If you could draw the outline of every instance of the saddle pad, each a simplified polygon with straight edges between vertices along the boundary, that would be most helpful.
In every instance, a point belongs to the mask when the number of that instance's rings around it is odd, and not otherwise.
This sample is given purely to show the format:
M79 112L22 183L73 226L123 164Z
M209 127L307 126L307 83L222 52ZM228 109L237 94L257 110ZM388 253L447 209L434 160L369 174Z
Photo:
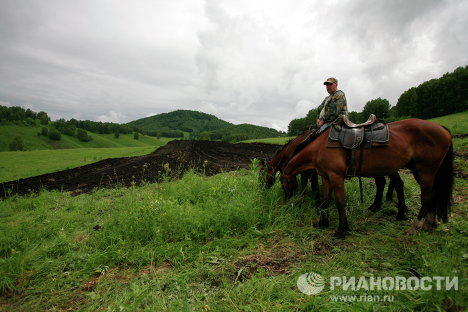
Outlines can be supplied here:
M388 127L386 122L382 120L378 120L377 122L373 124L369 127L364 128L365 132L365 141L368 143L388 143L390 138L389 137L389 132Z

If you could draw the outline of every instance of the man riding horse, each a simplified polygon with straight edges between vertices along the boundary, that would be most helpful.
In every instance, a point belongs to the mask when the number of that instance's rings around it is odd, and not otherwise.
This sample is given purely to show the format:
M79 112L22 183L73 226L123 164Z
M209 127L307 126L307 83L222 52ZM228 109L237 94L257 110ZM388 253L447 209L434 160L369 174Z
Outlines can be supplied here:
M316 123L319 128L319 133L326 129L330 124L339 118L341 118L344 116L348 116L347 101L344 92L338 89L338 80L332 77L327 79L323 84L326 86L326 89L329 94L323 101L318 108L318 111L320 111L318 119L317 118Z
M321 133L329 127L332 123L337 121L348 115L348 113L346 97L343 91L338 90L338 80L334 77L329 78L323 83L326 87L326 89L329 94L316 109L320 112L315 125L310 127L311 132L307 138L300 144L296 148L294 155L298 152L313 140Z

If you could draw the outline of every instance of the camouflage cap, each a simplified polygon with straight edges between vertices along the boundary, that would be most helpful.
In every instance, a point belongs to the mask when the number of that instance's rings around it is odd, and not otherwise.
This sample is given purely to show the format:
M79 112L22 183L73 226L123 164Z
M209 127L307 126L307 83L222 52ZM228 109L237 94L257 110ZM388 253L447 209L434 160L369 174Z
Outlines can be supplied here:
M335 83L337 84L338 82L336 78L330 77L332 78L328 78L323 84L325 85L329 83Z

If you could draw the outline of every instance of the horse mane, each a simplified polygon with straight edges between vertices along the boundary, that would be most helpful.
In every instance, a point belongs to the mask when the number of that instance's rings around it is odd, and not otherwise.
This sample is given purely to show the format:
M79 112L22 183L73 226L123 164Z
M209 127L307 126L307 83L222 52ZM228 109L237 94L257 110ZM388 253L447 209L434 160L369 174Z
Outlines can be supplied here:
M286 143L279 148L277 150L275 153L274 157L275 157L289 145L294 139L295 138L291 139Z
M302 134L304 134L308 129L310 132L310 133L302 142L298 144L290 156L288 160L288 163L290 159L291 159L307 146L309 144L316 139L318 135L317 135L315 131L314 131L309 128L305 128Z
M310 127L306 127L302 129L301 133L297 134L299 135L303 135L306 131L311 131L311 127L313 126L308 126Z
M288 146L297 136L296 137L291 139L286 143L283 145L276 151L274 156L276 156ZM312 131L311 128L312 127L306 127L302 129L301 133L298 134L298 136L304 135L307 131Z

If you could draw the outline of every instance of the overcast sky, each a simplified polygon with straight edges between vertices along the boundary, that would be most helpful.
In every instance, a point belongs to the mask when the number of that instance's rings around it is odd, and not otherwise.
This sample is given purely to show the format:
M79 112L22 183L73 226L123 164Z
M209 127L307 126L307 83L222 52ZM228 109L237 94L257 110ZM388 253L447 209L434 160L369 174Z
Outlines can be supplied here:
M0 105L17 106L48 112L52 119L71 118L124 123L151 115L182 109L202 111L236 124L249 123L285 130L293 118L304 117L308 110L319 105L327 94L322 82L329 77L336 77L347 97L349 110L361 111L367 101L380 97L395 105L402 92L427 80L438 77L468 63L468 0L304 0L78 0L0 0Z

